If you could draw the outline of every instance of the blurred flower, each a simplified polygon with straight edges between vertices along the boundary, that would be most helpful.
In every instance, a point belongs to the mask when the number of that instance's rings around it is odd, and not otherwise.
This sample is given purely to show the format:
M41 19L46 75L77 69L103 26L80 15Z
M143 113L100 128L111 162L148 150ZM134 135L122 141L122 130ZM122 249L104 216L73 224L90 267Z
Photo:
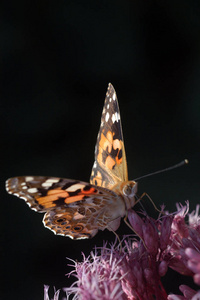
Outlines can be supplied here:
M83 262L73 262L74 269L69 275L75 276L76 280L71 287L63 289L68 297L73 294L73 299L86 300L109 300L113 299L120 300L146 300L157 299L162 300L166 299L173 300L195 300L200 299L200 291L195 291L185 285L178 287L183 294L182 296L172 294L168 295L161 281L161 277L165 276L169 267L181 274L192 276L196 284L200 285L200 228L199 205L195 211L189 214L189 204L187 201L185 206L177 205L177 212L173 214L166 213L160 215L158 219L156 220L144 214L140 217L135 211L129 209L128 218L133 229L140 238L140 241L136 240L134 235L124 236L120 245L116 246L116 243L108 247L106 243L102 248L96 249L87 257L83 256ZM186 223L186 217L188 217L188 223ZM46 296L45 300L50 300ZM49 294L47 289L46 295Z
M189 204L187 201L186 206L177 205L178 212L175 215L172 223L170 239L167 252L168 258L169 266L181 274L193 276L194 280L197 284L200 284L200 218L198 215L199 209L199 205L197 205L196 210L189 214L188 212L189 208ZM185 218L188 213L188 220L188 225L186 222Z
M182 292L184 296L176 295L170 295L168 296L168 300L199 300L200 298L200 291L195 291L189 287L185 285L181 285L179 288L181 292Z
M50 286L44 285L44 300L50 300L48 293L49 287ZM59 300L59 297L60 291L58 290L59 291L55 291L54 296L52 300Z

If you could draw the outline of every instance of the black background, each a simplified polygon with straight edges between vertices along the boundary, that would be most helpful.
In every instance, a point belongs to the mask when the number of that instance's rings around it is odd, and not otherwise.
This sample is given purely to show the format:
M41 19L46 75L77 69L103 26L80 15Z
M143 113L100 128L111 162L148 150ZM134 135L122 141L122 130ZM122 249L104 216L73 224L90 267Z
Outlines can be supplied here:
M81 251L88 255L95 245L102 245L103 240L115 240L114 234L104 231L91 240L75 241L59 236L44 228L41 222L43 216L30 210L24 201L6 193L4 187L5 180L10 177L22 175L43 175L64 177L88 181L93 163L96 138L99 128L102 109L108 82L112 83L116 89L120 106L130 179L170 166L186 158L191 162L188 166L142 180L139 184L139 194L146 191L158 206L164 202L168 210L174 211L176 202L184 203L189 198L191 211L199 201L199 176L200 86L200 24L199 1L119 1L95 0L20 1L5 1L1 10L1 32L0 36L1 50L2 91L0 112L1 126L1 192L2 214L1 218L3 239L1 245L3 252L1 260L3 264L1 285L3 289L1 295L2 299L43 299L43 284L48 284L57 288L70 285L71 281L64 275L72 269L67 264L66 256L81 261ZM173 273L164 279L168 292L178 292L178 279L172 280ZM130 231L122 224L118 232L120 236ZM153 206L145 203L153 212Z

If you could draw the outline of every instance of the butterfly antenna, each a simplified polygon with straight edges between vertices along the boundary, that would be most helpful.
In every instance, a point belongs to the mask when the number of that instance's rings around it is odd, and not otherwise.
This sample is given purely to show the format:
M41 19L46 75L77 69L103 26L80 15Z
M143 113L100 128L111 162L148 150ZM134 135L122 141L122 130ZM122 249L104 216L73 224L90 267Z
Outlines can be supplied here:
M143 176L139 177L135 179L134 180L136 181L140 179L148 177L154 175L167 171L169 171L182 166L189 163L188 159L184 159L184 160L177 164L167 168L160 170L157 171L152 173L147 174Z

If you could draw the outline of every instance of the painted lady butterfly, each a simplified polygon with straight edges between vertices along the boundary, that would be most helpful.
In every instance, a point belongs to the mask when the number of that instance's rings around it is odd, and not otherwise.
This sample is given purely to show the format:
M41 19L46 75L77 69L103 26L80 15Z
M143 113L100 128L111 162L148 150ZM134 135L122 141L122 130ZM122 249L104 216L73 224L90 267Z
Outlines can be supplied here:
M135 195L137 191L137 183L134 181L128 181L128 175L126 158L121 125L120 115L116 93L112 85L109 83L102 114L100 129L98 134L95 152L95 159L89 183L76 180L52 177L34 176L28 176L16 177L8 179L6 183L6 188L9 193L24 199L30 208L38 212L45 212L43 220L43 225L51 230L56 234L66 236L74 239L92 238L100 230L108 229L114 231L119 227L121 218L126 215L128 209L134 206L135 202Z

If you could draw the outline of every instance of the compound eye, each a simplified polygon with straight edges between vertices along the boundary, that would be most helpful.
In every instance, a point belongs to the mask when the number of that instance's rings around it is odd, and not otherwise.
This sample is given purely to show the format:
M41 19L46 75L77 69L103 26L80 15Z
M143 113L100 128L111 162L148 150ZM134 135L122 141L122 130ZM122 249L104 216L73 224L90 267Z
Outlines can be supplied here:
M129 196L132 192L132 187L130 185L126 185L123 189L123 193L127 196Z

